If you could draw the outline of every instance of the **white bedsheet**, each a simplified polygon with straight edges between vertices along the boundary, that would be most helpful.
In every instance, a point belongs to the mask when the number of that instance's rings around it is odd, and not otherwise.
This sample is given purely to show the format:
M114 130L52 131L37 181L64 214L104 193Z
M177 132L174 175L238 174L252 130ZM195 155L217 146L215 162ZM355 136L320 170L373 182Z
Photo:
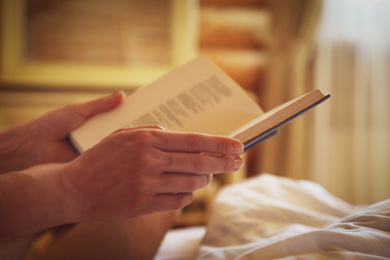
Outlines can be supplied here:
M203 226L197 226L186 228L174 229L168 232L165 237L155 258L155 260L190 260L195 258L197 254L201 241L207 229Z
M300 181L264 174L263 175L223 189L218 195L203 239L199 236L194 240L196 247L192 247L192 255L182 256L175 252L165 259L191 259L194 254L196 259L330 259L390 259L390 200L385 201L363 209L353 206L333 196L317 184L306 181ZM173 232L169 238L172 247L178 242Z

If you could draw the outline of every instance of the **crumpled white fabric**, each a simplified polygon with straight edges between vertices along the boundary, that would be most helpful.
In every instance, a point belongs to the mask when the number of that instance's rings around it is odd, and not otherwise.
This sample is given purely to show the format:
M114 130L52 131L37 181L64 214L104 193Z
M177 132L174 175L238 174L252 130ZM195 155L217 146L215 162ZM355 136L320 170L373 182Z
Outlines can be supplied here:
M331 195L321 186L315 183L307 181L299 181L267 174L263 174L258 177L249 180L223 189L218 195L208 224L206 233L199 249L196 259L314 259L383 259L390 258L390 200L385 201L363 209L349 204Z

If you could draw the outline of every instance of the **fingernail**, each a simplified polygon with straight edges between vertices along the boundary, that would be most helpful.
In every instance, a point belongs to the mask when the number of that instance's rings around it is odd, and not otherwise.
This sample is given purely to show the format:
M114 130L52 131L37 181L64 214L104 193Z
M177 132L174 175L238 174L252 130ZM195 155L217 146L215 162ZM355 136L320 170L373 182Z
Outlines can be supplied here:
M213 174L209 174L208 181L209 184L213 178Z
M161 130L166 131L169 130L164 127L160 125L154 125L155 128Z
M236 171L240 169L244 164L244 160L242 158L238 157L237 157L234 162L234 170Z
M113 96L118 95L116 94L121 94L123 98L124 96L125 98L126 94L125 92L121 90L122 91L116 91L111 94Z
M243 144L239 143L234 143L230 145L230 153L235 154L239 154L243 153L244 149L244 148Z

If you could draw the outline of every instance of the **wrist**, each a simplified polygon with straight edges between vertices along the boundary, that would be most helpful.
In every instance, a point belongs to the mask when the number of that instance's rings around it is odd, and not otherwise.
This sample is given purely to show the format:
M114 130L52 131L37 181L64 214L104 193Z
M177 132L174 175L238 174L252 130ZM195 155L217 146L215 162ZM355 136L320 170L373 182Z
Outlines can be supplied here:
M0 175L0 210L2 213L0 224L0 242L16 238L57 226L74 222L76 218L76 212L71 194L68 193L66 182L62 176L66 168L66 164L48 164L35 166L19 172L12 172Z
M61 192L61 197L62 205L60 210L64 212L63 221L67 221L62 224L77 223L83 221L82 212L83 208L80 193L75 187L74 184L69 176L75 174L77 175L76 170L71 161L70 163L65 163L60 165L56 182L56 185Z
M29 150L24 148L28 142L28 133L24 126L17 126L13 128L0 133L0 173L3 173L13 171L18 171L24 169L28 164L29 156Z
M41 185L45 188L45 193L49 194L53 197L48 198L47 204L51 205L48 213L54 221L55 226L60 225L74 223L79 222L80 218L80 208L79 198L73 187L69 181L68 176L69 170L69 163L60 163L56 164L48 164L44 166L48 168L48 170L43 172L41 181L45 184Z

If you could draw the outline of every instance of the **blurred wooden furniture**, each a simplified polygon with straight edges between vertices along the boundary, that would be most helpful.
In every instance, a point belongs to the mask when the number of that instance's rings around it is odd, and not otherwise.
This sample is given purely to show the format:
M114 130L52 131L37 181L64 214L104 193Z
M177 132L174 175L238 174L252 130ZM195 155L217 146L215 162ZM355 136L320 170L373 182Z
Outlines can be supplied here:
M163 74L173 67L194 57L197 52L197 2L190 0L166 0L157 2L126 0L101 1L87 0L80 1L14 0L0 0L1 49L0 78L0 131L38 116L53 109L66 104L85 101L120 90L130 92Z
M193 10L197 7L196 1L186 0L177 0L151 1L117 0L110 1L76 0L65 1L27 0L1 0L2 13L1 18L2 29L1 70L0 79L2 85L33 89L43 88L57 90L61 88L78 90L81 88L95 90L99 88L110 89L124 88L129 89L144 84L166 72L173 67L186 61L196 54L196 21Z

